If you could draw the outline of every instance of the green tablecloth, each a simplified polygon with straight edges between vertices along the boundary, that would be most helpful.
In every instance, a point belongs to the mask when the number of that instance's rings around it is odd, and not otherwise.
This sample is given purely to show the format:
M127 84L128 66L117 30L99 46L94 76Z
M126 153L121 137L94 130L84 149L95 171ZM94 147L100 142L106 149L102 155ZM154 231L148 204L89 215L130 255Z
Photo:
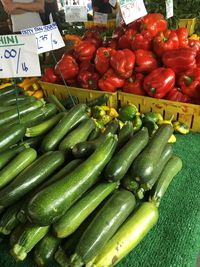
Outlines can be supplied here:
M195 267L199 250L200 250L200 155L200 134L191 133L186 136L181 136L177 135L177 141L174 145L174 153L180 156L183 161L183 170L175 178L169 188L160 206L160 217L157 224L140 244L125 258L121 262L117 267ZM30 256L25 262L16 263L15 261L9 254L8 246L5 242L0 245L0 267L34 267L36 266Z

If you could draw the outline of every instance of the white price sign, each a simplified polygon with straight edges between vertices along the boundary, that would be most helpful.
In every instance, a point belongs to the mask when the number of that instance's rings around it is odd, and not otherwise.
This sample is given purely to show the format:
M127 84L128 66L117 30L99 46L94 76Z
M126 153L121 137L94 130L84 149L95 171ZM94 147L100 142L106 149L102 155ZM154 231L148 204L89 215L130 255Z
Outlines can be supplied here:
M37 47L36 40L35 36L29 36L17 35L1 35L0 38L0 78L15 77L24 77L37 76L41 76L40 64L37 51Z
M171 17L173 17L173 0L167 0L165 1L166 3L166 17L167 19Z
M36 41L37 39L37 44L38 54L54 50L58 49L65 46L63 39L61 35L55 22L52 23L47 25L30 28L25 29L21 30L21 33L24 35L35 35Z
M131 0L124 0L120 1L120 7L123 19L124 19L126 25L136 20L141 17L145 16L147 13L147 11L144 4L143 0L132 0L132 2L129 1Z
M107 24L108 18L108 14L98 12L94 12L94 19L93 19L95 23L103 24Z
M114 7L116 6L117 2L117 0L109 0L109 4Z
M68 22L83 22L87 21L87 6L67 6L66 4L65 9L65 20Z

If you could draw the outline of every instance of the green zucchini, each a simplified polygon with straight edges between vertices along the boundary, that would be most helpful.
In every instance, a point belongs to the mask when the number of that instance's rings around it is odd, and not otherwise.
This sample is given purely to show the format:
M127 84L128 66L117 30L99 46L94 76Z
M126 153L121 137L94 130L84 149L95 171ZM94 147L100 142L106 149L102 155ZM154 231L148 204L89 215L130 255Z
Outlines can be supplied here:
M111 158L114 152L116 146L117 140L116 136L111 135L107 135L107 137L105 140L93 154L73 171L58 181L49 186L36 194L31 200L28 205L28 216L32 222L41 225L47 225L59 219L92 185L96 183L99 178L99 176L105 166Z
M51 103L55 104L57 108L59 111L60 112L66 112L67 110L66 109L58 99L55 95L51 95L48 97L48 101Z
M116 151L119 151L126 142L130 139L133 134L134 130L133 132L133 125L131 121L126 121L122 128L120 130L118 136L118 141Z
M44 104L44 100L37 100L37 101L30 103L29 103L22 105L19 106L19 110L20 116L21 116L33 111L38 108L42 107ZM0 120L0 126L4 125L18 118L17 106L15 110L8 110L7 112L1 113Z
M134 214L129 217L128 219L116 233L107 243L99 253L95 259L94 259L92 264L85 267L93 266L91 267L100 267L104 266L109 267L114 266L124 257L138 245L140 241L144 238L151 229L157 222L158 218L158 210L154 204L147 202L143 202Z
M168 188L172 180L178 173L182 168L182 161L178 156L174 155L169 159L169 160L165 166L156 183L153 188L151 192L150 201L154 202L158 207L160 203L160 202Z
M45 137L42 142L41 147L43 151L47 151L54 150L56 149L60 142L63 138L71 129L74 125L77 125L77 120L78 120L83 117L83 115L84 113L85 115L87 106L84 104L81 104L74 106L58 123Z
M12 105L1 105L0 108L0 113L1 113L11 110L16 111L16 103ZM18 103L19 107L20 109L21 107L21 106L25 105L25 104L34 102L38 99L34 98L36 97L30 96L28 97L22 101L22 100Z
M18 95L16 99L16 95L7 95L9 96L5 96L0 99L0 104L1 108L3 106L10 106L15 105L16 107L17 101L19 105L26 103L30 103L36 101L36 98L32 96L22 95Z
M15 229L11 232L9 240L10 245L12 248L17 241L19 237L23 230L23 227L24 225L20 223L20 224L17 225L16 228L13 228Z
M109 95L105 93L104 94L100 96L97 98L91 100L86 103L87 105L87 106L91 107L99 105L97 106L99 106L103 105L107 103L109 99Z
M0 233L1 233L5 235L9 235L19 223L19 220L17 218L17 214L21 206L22 202L20 201L7 208L3 214L0 219Z
M94 121L90 118L83 120L76 128L69 133L67 135L61 142L59 145L59 150L61 150L67 152L71 152L72 148L78 143L81 142L86 141L88 137L91 132L95 127L95 125Z
M89 141L91 141L99 137L101 134L102 133L100 128L97 126L96 125L95 130L94 128L88 138Z
M54 258L54 255L58 248L59 244L61 241L62 240L54 236L50 233L47 233L47 236L46 234L35 247L34 252L34 259L35 261L38 266L50 266L50 263L51 265Z
M131 176L129 170L124 176L121 182L123 188L129 191L131 191L135 195L137 191L139 188L139 184L134 180L133 179Z
M30 127L27 128L25 136L28 137L33 137L38 136L44 134L45 134L50 130L59 122L62 117L63 119L64 113L60 113L53 115L51 118L47 119L40 123L34 126Z
M81 142L75 145L72 150L72 153L75 158L85 158L89 156L94 152L96 148L98 148L101 143L105 140L107 135L110 133L115 134L117 131L119 127L119 122L116 120L112 120L107 126L103 134L102 134L97 138L91 141L89 141Z
M133 210L136 203L134 195L130 192L126 190L121 190L113 193L113 194L91 222L86 229L80 239L77 245L74 253L71 258L72 265L77 267L85 265L95 257L96 257L98 253L106 244L109 240L115 233L117 230L127 218Z
M105 169L104 174L105 177L109 182L114 181L118 181L122 179L128 170L131 165L133 161L145 147L149 141L149 137L147 128L142 128L142 129L133 135L129 140L114 156L108 164Z
M58 221L53 224L53 228L55 233L57 237L62 238L64 238L68 236L74 232L80 225L104 199L116 189L119 185L118 183L102 183L98 185L95 188L89 192L82 198L71 207Z
M8 128L7 131L0 132L0 153L6 150L10 147L18 142L25 136L26 128L24 125L20 124L16 125L15 125Z
M15 257L16 260L20 260L20 261L24 260L27 256L27 255L40 240L48 233L50 226L46 226L42 227L33 225L31 223L27 223L27 224L23 226L23 229L21 233L20 233L11 250L11 254Z
M23 145L31 147L37 149L39 149L42 141L44 137L44 135L41 135L39 136L27 138L24 138L22 142L19 143L20 146L24 146Z
M40 184L61 166L62 166L65 161L65 159L64 154L60 151L56 151L52 152L48 152L44 154L37 159L30 165L25 169L10 183L4 188L0 191L0 208L9 206Z
M17 94L19 93L23 93L23 88L20 87L16 85L17 86L12 85L10 86L8 86L0 90L0 100L5 96L11 95L15 95L17 92Z
M25 149L20 153L8 164L0 171L0 189L1 189L10 182L22 171L34 161L37 157L37 152L35 149L31 148L26 148L28 149Z
M173 132L173 128L172 125L168 124L162 124L154 134L150 140L148 144L140 154L134 161L131 167L131 173L135 180L141 183L145 183L152 179L152 175L158 163L164 148Z

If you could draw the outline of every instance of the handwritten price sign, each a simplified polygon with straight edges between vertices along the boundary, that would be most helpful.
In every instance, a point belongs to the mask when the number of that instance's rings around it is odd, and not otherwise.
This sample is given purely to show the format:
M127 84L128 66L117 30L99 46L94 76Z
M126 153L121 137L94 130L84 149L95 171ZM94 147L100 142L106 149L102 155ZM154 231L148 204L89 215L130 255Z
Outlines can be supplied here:
M87 21L87 7L85 6L67 6L66 4L65 9L65 20L68 22L83 22Z
M30 28L24 29L20 32L24 35L35 35L36 41L37 39L37 44L38 54L54 50L58 49L65 46L64 42L61 35L55 22L52 23L47 25Z
M36 40L34 36L28 36L30 37L19 35L1 35L0 38L0 78L15 77L21 77L40 76L41 74L39 59L38 57Z
M122 1L124 2L120 1L120 7L122 16L126 24L128 24L136 20L141 17L145 16L147 13L143 0L133 0L132 2L124 0Z

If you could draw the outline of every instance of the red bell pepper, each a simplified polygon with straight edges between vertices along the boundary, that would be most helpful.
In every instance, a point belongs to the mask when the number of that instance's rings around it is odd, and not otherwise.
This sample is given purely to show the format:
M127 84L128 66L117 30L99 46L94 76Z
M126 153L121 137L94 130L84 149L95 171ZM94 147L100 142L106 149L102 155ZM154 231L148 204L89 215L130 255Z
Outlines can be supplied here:
M75 34L68 34L64 35L64 38L68 41L72 41L73 43L73 47L75 47L79 45L82 41L81 37Z
M79 84L82 88L91 89L97 89L98 87L99 74L95 72L91 72L86 70L79 72L77 79L79 83Z
M82 43L76 47L75 48L74 50L75 54L77 57L79 61L90 61L94 56L96 50L96 46L91 42L86 40L84 41L82 41Z
M123 87L125 83L125 80L116 75L115 71L111 68L109 68L107 72L99 79L98 85L101 90L104 91L114 92L115 91L119 88Z
M188 96L184 94L183 93L179 87L175 87L173 88L169 91L165 97L165 99L172 101L182 102L186 103L190 103L191 102L191 98Z
M196 61L197 68L200 68L200 52L198 53L197 54L195 60L196 58Z
M132 41L134 37L137 32L136 30L129 28L128 28L123 35L119 38L118 43L118 48L121 49L129 48L130 50L131 46L131 41Z
M138 74L133 74L131 77L126 80L124 86L123 85L122 91L124 92L140 95L146 95L146 93L143 88L143 84L144 76L142 73L136 73Z
M125 31L125 27L119 26L115 28L112 33L112 39L117 39L117 40L123 35Z
M141 32L148 30L151 34L153 37L157 35L157 33L164 31L167 29L167 21L165 20L163 15L159 13L149 13L141 19L141 23L140 28Z
M166 31L158 33L156 37L154 38L153 43L153 50L158 56L162 56L164 52L169 50L174 49L179 47L179 40L177 35L175 31L172 31L167 29Z
M96 70L101 74L103 74L107 71L110 66L110 60L111 54L113 49L109 47L108 48L102 47L101 47L97 49L94 61Z
M161 67L159 68L158 68L149 73L144 79L144 81L143 85L144 89L147 93L149 96L157 98L162 98L174 87L175 81L175 74L173 70L169 68L165 68Z
M162 57L162 60L165 66L172 69L177 73L185 71L189 69L192 69L196 67L196 63L195 56L196 58L196 53L192 48L186 47L188 48L183 48L173 49L165 52Z
M187 28L182 27L180 28L179 28L175 30L174 30L178 37L179 41L179 45L180 49L182 47L187 47L188 45L188 32Z
M59 78L55 73L54 68L50 67L44 69L44 73L41 79L43 81L51 83L55 83L59 82L60 79Z
M110 59L110 63L117 75L123 78L129 78L132 74L135 62L135 56L134 52L129 49L125 49L121 50L114 51L113 52Z
M94 72L95 70L95 65L93 64L89 61L82 61L79 65L79 72L87 70L87 71Z
M133 38L131 42L131 49L133 50L142 49L147 50L151 50L152 48L152 38L151 34L147 31L142 32L144 33L137 33Z
M189 70L179 75L177 83L180 87L183 93L192 98L199 99L200 99L200 68L194 68L196 69Z
M139 49L135 51L135 71L138 72L146 72L148 73L157 68L158 68L158 62L154 53L150 51L146 50Z
M192 39L188 39L188 46L194 50L195 52L199 52L200 50L200 41Z
M56 75L60 78L58 79L62 79L60 72L61 71L63 78L66 80L74 79L77 76L79 69L78 65L75 59L72 55L66 54L65 53L59 61L57 65L56 65L54 70Z

